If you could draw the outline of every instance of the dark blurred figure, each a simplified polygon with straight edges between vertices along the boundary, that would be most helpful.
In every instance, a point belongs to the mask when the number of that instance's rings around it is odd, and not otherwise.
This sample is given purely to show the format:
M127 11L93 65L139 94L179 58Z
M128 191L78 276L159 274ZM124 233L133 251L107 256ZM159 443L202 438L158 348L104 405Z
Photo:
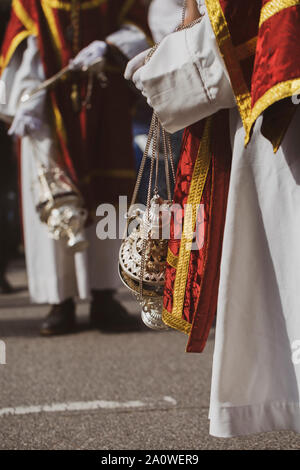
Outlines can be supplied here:
M0 152L1 156L0 161L0 294L12 293L12 288L6 278L6 272L9 262L16 253L18 242L18 220L17 197L17 174L16 163L13 157L13 148L11 140L7 135L7 130L4 124L0 121ZM10 6L11 2L6 0L2 0L0 4L0 43L2 44L3 38L9 18L10 12Z
M17 171L15 162L13 158L12 140L7 137L7 131L4 125L0 122L0 150L1 154L0 163L0 294L12 293L12 289L6 278L6 272L9 262L16 254L18 243L18 219L17 196Z

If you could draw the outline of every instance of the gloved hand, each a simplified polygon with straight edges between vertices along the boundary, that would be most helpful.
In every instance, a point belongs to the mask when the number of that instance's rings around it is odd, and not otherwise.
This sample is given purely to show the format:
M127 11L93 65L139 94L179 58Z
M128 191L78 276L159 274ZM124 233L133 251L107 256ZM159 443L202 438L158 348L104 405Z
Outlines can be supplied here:
M124 75L125 79L132 80L138 90L140 90L143 96L145 96L150 107L153 107L150 99L145 92L141 78L141 73L144 67L146 58L149 53L150 49L147 49L132 59L127 65Z
M41 91L38 95L31 99L27 102L22 102L20 103L13 121L11 126L8 132L9 135L15 135L21 137L33 134L38 131L42 128L45 116L44 115L44 108L46 93Z
M108 46L104 41L95 41L85 48L81 50L75 58L70 60L69 65L71 69L76 70L81 69L84 67L88 68L91 65L98 59L103 58L107 50Z
M16 114L12 124L8 132L9 135L15 135L19 137L23 137L27 135L30 135L37 131L41 129L42 125L42 121L38 118L29 114L23 109L19 109Z
M147 49L136 56L131 60L128 63L125 71L124 76L126 80L133 80L134 73L143 66L146 58L149 53L150 49Z

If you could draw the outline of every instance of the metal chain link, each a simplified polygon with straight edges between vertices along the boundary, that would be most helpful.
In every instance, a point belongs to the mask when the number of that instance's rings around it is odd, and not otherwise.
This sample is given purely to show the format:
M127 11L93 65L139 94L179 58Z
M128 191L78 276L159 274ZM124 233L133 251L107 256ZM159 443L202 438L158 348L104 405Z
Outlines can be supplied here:
M147 192L146 215L149 222L149 218L152 190L154 166L156 162L154 193L158 195L158 169L160 149L160 135L162 136L163 152L165 168L165 173L168 199L171 203L171 193L170 172L169 163L170 161L172 179L175 184L175 179L176 181L174 158L170 134L164 129L160 122L157 114L154 111L153 113L146 145L137 178L130 206L133 207L136 201L145 167L146 161L148 157L151 144L152 143L151 161L148 188ZM143 285L145 269L147 244L149 241L149 234L143 233L140 274L139 293L139 301L142 301L143 295ZM200 18L185 26L184 23L186 14L187 0L185 0L182 12L182 20L181 24L176 31L190 28L201 21ZM149 61L159 46L159 42L150 50L145 60L145 64ZM123 238L127 237L128 228L130 217L130 208L127 218L126 230Z

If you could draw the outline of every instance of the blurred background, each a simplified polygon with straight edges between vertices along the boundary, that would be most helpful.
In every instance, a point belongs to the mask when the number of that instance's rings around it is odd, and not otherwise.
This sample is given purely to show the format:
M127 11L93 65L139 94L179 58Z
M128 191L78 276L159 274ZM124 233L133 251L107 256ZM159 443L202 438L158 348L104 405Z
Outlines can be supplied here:
M10 293L14 290L7 279L6 273L10 263L15 259L22 257L22 242L21 238L19 200L18 183L17 156L16 144L7 134L7 126L0 120L0 150L1 154L0 161L0 294L6 294ZM9 19L11 2L10 0L0 0L0 45L2 43L6 28Z

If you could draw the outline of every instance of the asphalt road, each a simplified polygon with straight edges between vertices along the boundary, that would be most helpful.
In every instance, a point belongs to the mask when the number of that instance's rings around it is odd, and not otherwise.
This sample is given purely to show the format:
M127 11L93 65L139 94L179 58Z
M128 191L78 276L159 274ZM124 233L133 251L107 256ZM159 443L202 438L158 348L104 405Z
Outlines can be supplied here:
M205 353L201 355L189 355L184 352L187 337L175 332L158 333L145 330L137 333L105 334L87 330L88 303L81 303L78 307L79 325L77 333L68 336L45 339L39 337L38 330L41 318L47 313L47 306L30 306L26 285L26 279L23 266L21 262L10 271L10 279L18 291L13 295L0 297L0 339L6 343L6 365L0 365L0 449L98 449L109 450L138 449L148 450L169 449L193 450L212 449L300 449L300 436L289 432L270 433L231 439L218 439L208 435L208 415L210 380L213 349L213 333L210 338ZM119 298L134 314L138 314L136 302L124 291L120 291Z

